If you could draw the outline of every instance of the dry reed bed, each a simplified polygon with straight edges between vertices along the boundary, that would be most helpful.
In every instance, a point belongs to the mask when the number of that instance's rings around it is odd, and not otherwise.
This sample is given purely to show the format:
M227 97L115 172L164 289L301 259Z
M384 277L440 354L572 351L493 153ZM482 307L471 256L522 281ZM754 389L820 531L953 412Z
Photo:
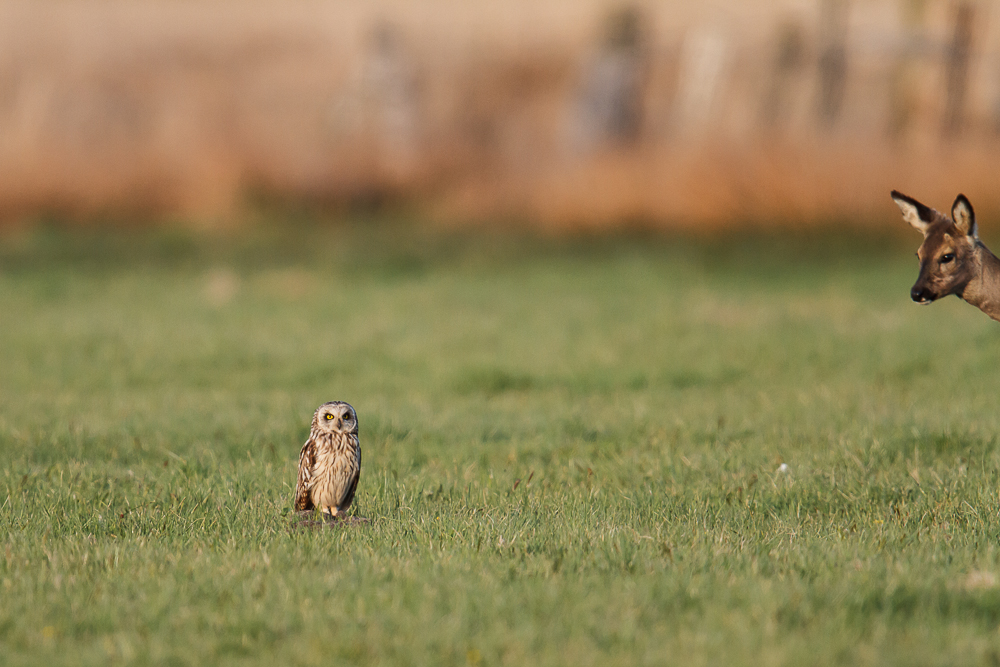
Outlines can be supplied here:
M825 6L822 2L757 2L724 9L671 3L635 7L630 28L620 29L621 9L601 0L498 3L421 3L133 2L92 0L77 2L8 2L0 5L0 214L9 222L53 212L83 221L125 215L238 221L248 198L262 195L353 207L405 200L431 216L454 221L520 218L556 229L631 224L695 227L746 220L801 223L883 213L889 188L906 189L941 207L962 189L983 212L998 209L993 162L997 150L994 29L985 19L976 22L960 132L942 136L952 4L933 1L918 19L899 15L893 2L857 2L845 16L846 84L836 120L817 119ZM586 116L589 102L627 109L627 95L635 97L632 119L606 121Z

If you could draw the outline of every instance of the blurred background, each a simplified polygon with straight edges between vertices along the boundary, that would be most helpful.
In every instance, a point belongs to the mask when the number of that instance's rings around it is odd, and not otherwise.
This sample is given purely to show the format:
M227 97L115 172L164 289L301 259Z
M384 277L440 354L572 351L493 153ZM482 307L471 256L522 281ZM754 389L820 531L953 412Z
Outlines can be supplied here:
M799 225L840 220L879 226L899 216L887 195L895 187L943 210L962 190L982 214L998 209L997 157L1000 146L1000 6L987 0L758 0L751 2L622 2L599 0L268 1L6 0L0 6L0 221L9 225L54 215L74 221L184 219L212 225L239 224L242 212L261 202L291 202L355 211L401 206L433 219L462 224L513 219L553 230L627 225L678 228L754 223Z

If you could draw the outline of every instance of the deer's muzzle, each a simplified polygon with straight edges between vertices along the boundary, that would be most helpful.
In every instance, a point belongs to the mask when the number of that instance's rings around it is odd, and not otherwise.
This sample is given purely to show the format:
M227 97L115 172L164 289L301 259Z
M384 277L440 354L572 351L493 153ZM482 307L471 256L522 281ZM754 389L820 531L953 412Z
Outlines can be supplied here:
M910 296L913 301L922 304L927 304L935 300L936 296L926 286L922 285L919 282L911 288Z

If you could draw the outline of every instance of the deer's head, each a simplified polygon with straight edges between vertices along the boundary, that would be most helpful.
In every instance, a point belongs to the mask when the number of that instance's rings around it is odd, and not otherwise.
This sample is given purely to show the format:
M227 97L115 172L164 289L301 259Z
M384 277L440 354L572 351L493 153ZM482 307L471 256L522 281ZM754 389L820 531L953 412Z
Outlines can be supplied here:
M919 277L911 289L911 297L916 303L926 304L950 294L961 295L970 281L978 275L981 263L978 251L979 243L973 208L965 196L960 194L953 204L950 218L899 192L892 191L891 196L901 210L903 219L923 234L924 240L917 253L920 263Z

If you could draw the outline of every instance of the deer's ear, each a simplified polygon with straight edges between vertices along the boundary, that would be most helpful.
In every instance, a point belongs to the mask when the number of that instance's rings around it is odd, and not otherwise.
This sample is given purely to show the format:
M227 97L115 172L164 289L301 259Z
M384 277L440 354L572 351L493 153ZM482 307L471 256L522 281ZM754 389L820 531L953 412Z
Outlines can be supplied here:
M897 191L893 190L890 194L902 213L903 219L920 232L926 234L927 229L932 221L936 220L936 212L918 201Z
M954 203L952 209L952 218L957 228L962 232L974 238L978 238L974 211L968 199L964 195L959 194Z

